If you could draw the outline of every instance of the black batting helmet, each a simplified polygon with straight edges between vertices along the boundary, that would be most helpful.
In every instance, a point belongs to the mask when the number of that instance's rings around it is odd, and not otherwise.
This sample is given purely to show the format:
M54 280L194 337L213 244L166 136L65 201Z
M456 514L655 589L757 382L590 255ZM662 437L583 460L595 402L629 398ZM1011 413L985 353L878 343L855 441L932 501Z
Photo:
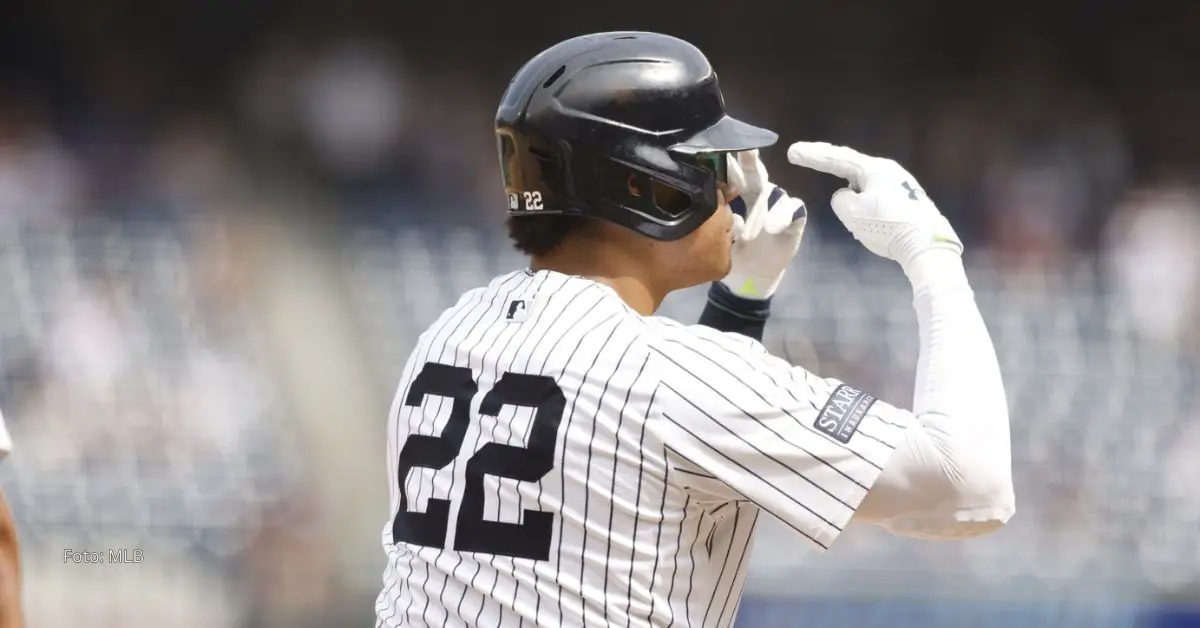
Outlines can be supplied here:
M726 153L774 145L777 134L728 117L716 74L705 56L691 43L667 35L645 32L611 32L575 37L551 47L527 62L512 79L497 111L495 127L510 216L554 214L582 215L608 220L660 241L682 238L704 222L717 210L717 186L725 174Z

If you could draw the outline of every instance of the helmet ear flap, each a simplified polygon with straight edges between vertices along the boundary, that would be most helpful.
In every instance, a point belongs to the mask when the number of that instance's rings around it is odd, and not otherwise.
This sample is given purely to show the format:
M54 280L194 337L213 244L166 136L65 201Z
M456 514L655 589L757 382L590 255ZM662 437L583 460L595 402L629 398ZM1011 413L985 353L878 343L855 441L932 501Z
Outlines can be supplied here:
M563 198L568 175L561 151L551 144L536 136L514 132L512 128L498 127L495 131L498 147L501 174L508 199L509 213L520 214L530 212L542 214L549 213L564 213L567 209Z

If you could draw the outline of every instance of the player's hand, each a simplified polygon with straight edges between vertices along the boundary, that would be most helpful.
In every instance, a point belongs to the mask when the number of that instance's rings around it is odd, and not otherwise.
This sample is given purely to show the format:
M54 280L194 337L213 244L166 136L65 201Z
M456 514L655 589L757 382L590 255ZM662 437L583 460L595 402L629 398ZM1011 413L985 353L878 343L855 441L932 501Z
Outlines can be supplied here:
M783 189L769 182L767 171L756 149L728 155L730 184L739 191L739 196L729 203L734 215L734 237L731 272L723 281L734 295L749 299L767 299L775 292L788 265L797 253L808 217L803 200L788 196Z
M849 182L849 187L836 191L831 200L832 210L855 238L873 253L897 261L903 268L924 251L941 248L952 250L961 255L963 248L961 240L948 222L910 174L893 160L865 155L847 147L815 142L797 142L788 148L788 158L791 163L843 178Z

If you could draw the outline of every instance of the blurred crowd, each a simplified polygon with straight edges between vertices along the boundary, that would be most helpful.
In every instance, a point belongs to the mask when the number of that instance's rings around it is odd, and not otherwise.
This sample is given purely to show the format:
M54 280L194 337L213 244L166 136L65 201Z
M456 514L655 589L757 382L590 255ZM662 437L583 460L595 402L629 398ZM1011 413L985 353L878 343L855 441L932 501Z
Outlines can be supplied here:
M284 189L324 200L340 218L382 220L394 223L439 221L499 228L498 176L490 125L499 90L484 91L469 75L417 74L391 41L363 36L300 37L283 32L263 39L226 78L223 92L179 106L158 106L176 85L154 59L114 54L98 59L88 97L65 108L29 86L16 85L0 99L0 221L62 222L81 216L145 216L180 219L211 213L247 211ZM900 159L914 171L975 250L994 252L1012 273L1037 272L1090 254L1106 269L1105 280L1148 337L1167 344L1195 343L1200 289L1200 195L1190 163L1160 159L1135 169L1125 127L1132 124L1066 66L1059 51L1034 37L1016 38L995 52L997 61L976 77L930 93L937 97L890 106L885 93L876 99L856 88L857 107L841 107L835 97L819 116L825 139ZM724 67L735 101L753 101L752 118L790 129L784 96L773 97L773 78ZM796 172L769 150L773 174L816 208L817 232L836 239L845 237L824 211L829 185Z
M262 38L204 94L179 99L178 66L156 58L113 50L82 66L82 93L68 98L32 79L0 83L0 323L0 402L11 422L18 453L8 479L39 478L85 476L95 485L135 487L134 502L155 491L146 478L173 478L161 491L191 498L187 516L230 534L198 543L201 553L233 561L258 601L261 626L305 608L320 608L329 591L303 573L320 573L329 558L304 535L316 506L304 489L295 440L282 430L259 342L246 322L247 285L232 241L241 217L265 210L278 218L297 197L321 209L329 223L402 231L410 225L500 228L502 205L491 120L503 81L517 67L451 73L418 71L415 52L386 39L357 34L320 37L280 31ZM1127 129L1136 122L1074 72L1061 51L1033 36L998 45L995 63L968 80L892 107L889 94L861 89L805 109L824 136L782 138L831 140L897 159L914 172L963 235L973 255L986 257L1002 283L1035 293L1057 290L1044 279L1089 270L1072 290L1104 297L1143 342L1200 359L1200 183L1184 162L1158 159L1148 168L1138 166ZM718 66L735 102L753 102L748 119L796 129L777 78L732 63ZM833 183L790 170L775 150L766 157L774 175L813 208L812 241L835 247L848 240L825 209ZM45 512L46 495L17 493L17 515L34 527L70 519ZM1176 448L1173 463L1195 478L1194 456ZM159 527L152 508L133 523ZM840 355L838 367L852 372L855 357ZM117 457L133 470L106 468ZM285 596L258 587L289 587ZM432 299L423 287L413 298Z

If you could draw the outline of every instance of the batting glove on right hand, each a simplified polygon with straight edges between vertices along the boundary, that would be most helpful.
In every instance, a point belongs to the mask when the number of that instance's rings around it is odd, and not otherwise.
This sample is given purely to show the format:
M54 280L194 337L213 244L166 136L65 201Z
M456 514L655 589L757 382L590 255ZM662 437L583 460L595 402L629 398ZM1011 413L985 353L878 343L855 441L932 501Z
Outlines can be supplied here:
M731 270L722 281L736 297L760 300L770 298L778 287L786 269L797 253L804 233L807 217L805 205L801 199L789 196L783 189L769 181L767 170L760 157L758 149L728 155L730 184L739 191L739 195L729 203L734 219L734 241L731 252Z
M908 172L893 160L865 155L847 147L818 142L798 142L789 147L788 158L791 163L846 179L851 185L836 192L831 199L832 210L855 238L874 254L897 261L903 269L923 252L935 249L949 249L961 255L963 248L962 242L949 223Z

